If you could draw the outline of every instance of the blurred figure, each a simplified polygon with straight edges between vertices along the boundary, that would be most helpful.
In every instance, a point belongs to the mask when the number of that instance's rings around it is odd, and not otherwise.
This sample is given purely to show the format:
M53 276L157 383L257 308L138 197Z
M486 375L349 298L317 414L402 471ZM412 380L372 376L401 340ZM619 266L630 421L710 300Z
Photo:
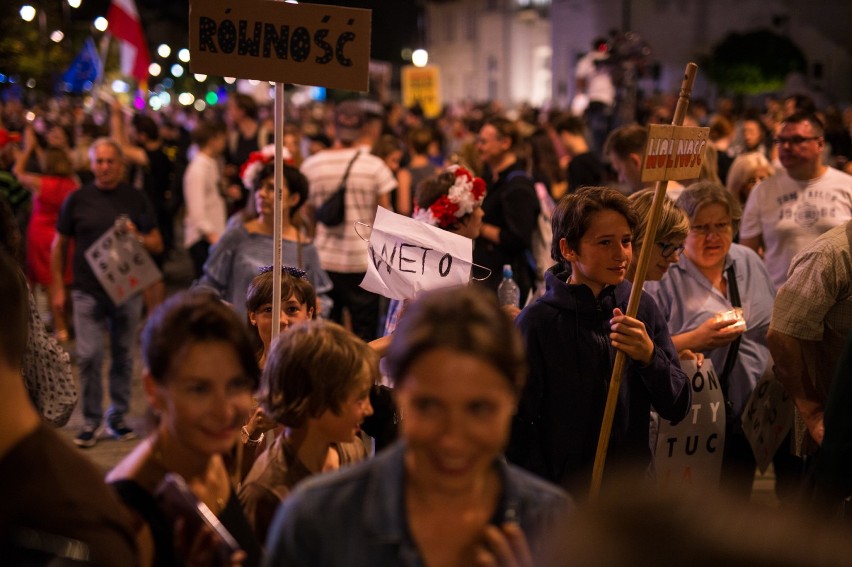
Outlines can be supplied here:
M726 185L728 190L737 198L741 206L745 206L752 189L763 180L775 174L775 169L764 155L759 152L748 152L738 156L731 165Z
M567 168L567 192L573 192L583 186L598 186L604 183L606 174L604 166L597 155L591 151L586 139L586 129L582 120L574 116L566 116L555 123L555 129L570 159ZM554 194L554 198L558 199L562 196Z
M564 492L504 462L502 456L525 373L522 344L507 315L500 308L494 296L474 287L428 293L413 304L398 328L387 358L400 408L402 441L363 464L304 483L290 495L275 515L268 542L269 563L338 566L396 565L402 562L420 565L511 565L531 567L542 542L570 504Z

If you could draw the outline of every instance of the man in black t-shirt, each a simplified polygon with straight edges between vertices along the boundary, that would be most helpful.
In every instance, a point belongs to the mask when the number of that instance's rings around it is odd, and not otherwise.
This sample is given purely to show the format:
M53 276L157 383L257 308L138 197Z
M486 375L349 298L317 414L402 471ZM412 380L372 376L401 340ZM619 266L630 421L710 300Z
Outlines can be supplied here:
M74 252L72 260L72 293L78 362L82 388L84 427L74 442L80 447L92 447L96 442L103 417L101 368L104 355L103 333L109 329L111 357L109 380L110 407L107 413L107 432L115 438L126 439L134 437L134 432L125 424L124 416L129 407L133 363L132 350L134 335L141 315L142 299L137 295L116 306L103 288L86 260L85 253L104 233L115 225L117 219L126 216L123 228L133 235L151 254L161 254L163 247L153 208L145 194L122 182L123 158L120 145L112 138L100 138L94 142L90 151L91 165L95 180L70 195L63 204L57 224L57 232L51 252L51 266L55 288L53 299L56 304L63 306L65 299L62 277L69 239L74 239Z

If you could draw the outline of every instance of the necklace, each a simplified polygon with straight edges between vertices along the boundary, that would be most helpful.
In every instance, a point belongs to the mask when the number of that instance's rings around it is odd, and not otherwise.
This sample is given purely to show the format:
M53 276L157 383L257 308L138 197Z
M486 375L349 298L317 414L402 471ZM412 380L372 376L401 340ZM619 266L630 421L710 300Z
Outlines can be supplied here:
M221 491L219 489L220 484L215 477L215 473L212 473L208 470L203 483L204 493L208 495L215 504L215 509L211 509L213 513L218 516L225 507L225 502L224 498L220 496ZM168 473L177 474L183 477L180 473L167 466L165 462L162 445L159 436L155 436L150 442L151 450L151 459L161 470L163 474ZM195 492L192 494L200 501L204 501ZM184 477L184 481L189 485L191 480ZM210 501L204 503L209 506ZM191 484L198 484L196 481Z

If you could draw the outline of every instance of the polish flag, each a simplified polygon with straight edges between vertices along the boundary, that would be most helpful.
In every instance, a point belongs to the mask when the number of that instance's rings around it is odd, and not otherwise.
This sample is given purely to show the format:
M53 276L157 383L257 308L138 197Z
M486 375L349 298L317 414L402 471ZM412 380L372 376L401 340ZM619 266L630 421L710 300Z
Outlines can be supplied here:
M109 32L117 39L121 40L121 70L123 74L134 77L139 83L141 88L145 88L148 80L150 59L138 12L134 0L112 0L107 13L107 19L109 23Z

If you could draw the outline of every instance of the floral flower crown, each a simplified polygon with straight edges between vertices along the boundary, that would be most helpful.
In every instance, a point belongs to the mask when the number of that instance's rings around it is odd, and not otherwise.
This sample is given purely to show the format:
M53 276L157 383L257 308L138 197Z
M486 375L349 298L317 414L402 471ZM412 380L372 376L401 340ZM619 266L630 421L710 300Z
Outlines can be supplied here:
M486 193L485 182L480 178L474 176L464 167L457 165L452 165L446 170L455 174L455 180L447 194L443 195L425 209L415 206L413 219L444 229L454 226L461 218L473 212L475 207L481 205Z
M240 178L245 188L253 188L258 180L256 178L259 173L265 165L269 164L274 158L275 149L274 144L270 144L259 150L250 153L248 159L240 166ZM292 163L292 157L286 148L282 148L283 152L282 154L284 163Z

